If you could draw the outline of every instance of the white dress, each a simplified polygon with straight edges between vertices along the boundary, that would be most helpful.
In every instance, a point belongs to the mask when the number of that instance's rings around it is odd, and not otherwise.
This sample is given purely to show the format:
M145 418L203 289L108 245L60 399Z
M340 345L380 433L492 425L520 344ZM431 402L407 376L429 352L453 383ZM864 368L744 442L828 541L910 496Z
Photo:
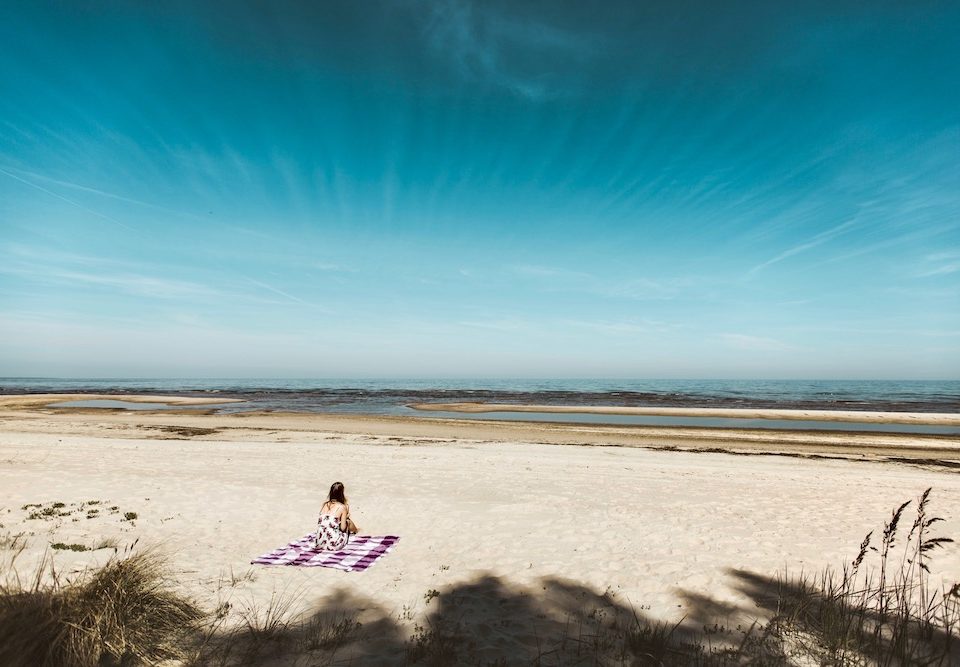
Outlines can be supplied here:
M321 514L318 520L315 543L315 547L319 550L324 551L338 551L342 549L347 545L349 537L349 533L341 530L339 520L335 515L327 514Z

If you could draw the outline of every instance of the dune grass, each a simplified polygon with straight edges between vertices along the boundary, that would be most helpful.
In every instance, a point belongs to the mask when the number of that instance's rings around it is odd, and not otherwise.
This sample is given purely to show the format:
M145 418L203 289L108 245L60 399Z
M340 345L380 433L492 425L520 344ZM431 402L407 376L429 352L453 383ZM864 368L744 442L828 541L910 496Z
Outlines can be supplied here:
M109 560L106 564L74 581L67 581L54 571L51 562L40 568L32 580L25 583L16 578L0 584L0 664L10 667L85 667L105 664L152 663L183 656L183 641L204 614L195 604L175 591L168 581L164 559L155 552L143 552Z
M773 619L787 634L792 632L801 648L833 664L924 665L960 664L960 582L938 591L931 585L929 562L936 551L953 542L951 538L933 535L932 527L944 519L930 516L928 510L931 489L927 489L916 502L914 517L904 539L901 528L911 501L905 502L892 511L890 519L885 522L876 545L873 532L866 535L854 560L840 570L828 569L813 577L779 578L775 604L780 613ZM871 555L879 561L874 568L864 571L864 564Z

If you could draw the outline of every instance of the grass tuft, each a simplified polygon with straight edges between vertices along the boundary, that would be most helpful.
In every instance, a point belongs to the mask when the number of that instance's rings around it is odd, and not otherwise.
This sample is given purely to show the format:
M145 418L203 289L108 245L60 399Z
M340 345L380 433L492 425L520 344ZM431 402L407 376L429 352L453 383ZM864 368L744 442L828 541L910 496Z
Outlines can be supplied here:
M108 561L104 566L72 582L61 579L51 564L42 566L33 580L25 585L17 577L0 585L0 664L12 667L96 666L106 662L127 663L133 660L149 663L182 657L182 639L204 615L196 605L173 590L167 578L165 561L153 551Z
M915 517L899 549L900 527L910 502L903 503L893 511L882 532L879 547L871 547L872 532L867 534L853 563L839 572L828 568L815 577L802 577L789 581L782 577L778 583L777 606L781 613L773 621L784 633L793 636L807 653L817 655L829 664L917 664L926 665L951 664L960 659L960 601L957 583L944 592L934 589L929 579L929 560L933 552L954 541L950 538L931 535L931 527L943 519L929 516L928 506L931 489L927 489L918 499ZM864 573L863 563L871 551L880 560Z

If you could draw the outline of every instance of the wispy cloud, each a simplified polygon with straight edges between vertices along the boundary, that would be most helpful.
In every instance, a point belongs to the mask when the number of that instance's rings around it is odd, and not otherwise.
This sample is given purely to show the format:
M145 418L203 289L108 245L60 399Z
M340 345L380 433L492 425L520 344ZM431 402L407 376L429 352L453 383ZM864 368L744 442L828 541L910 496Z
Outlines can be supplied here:
M949 251L930 254L925 257L923 262L924 266L916 275L919 277L927 277L947 275L960 271L960 252Z
M794 346L779 340L767 337L735 333L722 333L717 337L728 346L739 349L753 351L785 351L797 349Z
M603 334L616 335L634 335L654 333L661 333L677 329L678 325L655 320L621 321L595 320L583 320L565 319L558 322L562 326L587 330Z
M133 296L176 301L221 300L225 302L241 300L265 304L295 303L328 312L326 308L261 281L239 274L212 274L205 281L189 280L168 276L174 269L167 266L146 265L142 263L15 244L8 244L0 248L6 262L0 263L0 275L13 276L36 283L61 285L65 287L83 286L104 289ZM267 299L255 294L236 289L238 282L246 282L283 298L282 302L276 299Z
M498 12L485 3L474 3L467 0L448 0L431 4L430 20L426 28L427 41L436 54L453 63L464 78L484 81L506 89L531 100L538 100L560 94L565 72L557 71L557 63L585 57L592 47L589 38L539 22L523 21ZM532 67L531 62L540 64Z
M41 281L78 285L98 286L131 295L165 299L181 299L193 297L210 297L223 296L223 291L198 283L131 273L93 273L76 270L65 270L52 267L35 268L8 266L0 267L0 273Z
M816 235L807 241L796 245L783 251L769 260L755 266L747 272L747 276L750 277L767 268L788 258L824 244L849 231L858 223L858 216L854 218Z
M289 293L264 282L248 277L244 277L247 281L261 288L284 297L293 302L308 306L312 308L317 308L326 312L330 312L324 307Z
M597 295L607 298L637 300L666 300L674 298L681 290L691 285L694 280L687 278L653 279L645 277L625 278L604 277L581 271L556 267L533 265L519 265L511 268L516 275L543 280L542 290L547 291L563 291Z
M3 174L17 181L67 203L94 216L117 225L130 231L137 231L135 228L112 217L89 208L73 200L59 194L21 177L0 167L0 174Z
M513 271L520 275L542 278L560 279L595 280L595 276L589 273L557 267L524 264L513 267Z
M22 177L52 185L94 195L101 197L135 205L196 220L205 220L204 217L123 195L74 182L57 179L38 173L9 166L5 166L0 171L5 171L9 176L11 172L18 174ZM38 187L35 182L23 181L33 187ZM60 196L71 204L78 204ZM44 190L50 194L59 196L54 193Z
M460 326L464 327L506 332L514 332L528 330L532 328L532 323L528 321L513 319L492 319L488 320L469 320L457 322Z

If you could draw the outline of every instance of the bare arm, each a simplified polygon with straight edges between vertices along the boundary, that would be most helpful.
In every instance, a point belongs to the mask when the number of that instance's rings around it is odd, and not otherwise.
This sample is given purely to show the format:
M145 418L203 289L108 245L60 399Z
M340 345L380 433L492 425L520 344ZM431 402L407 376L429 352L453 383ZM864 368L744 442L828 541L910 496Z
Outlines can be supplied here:
M349 506L346 504L343 516L341 518L341 530L354 534L358 533L358 528L351 518L350 513Z

